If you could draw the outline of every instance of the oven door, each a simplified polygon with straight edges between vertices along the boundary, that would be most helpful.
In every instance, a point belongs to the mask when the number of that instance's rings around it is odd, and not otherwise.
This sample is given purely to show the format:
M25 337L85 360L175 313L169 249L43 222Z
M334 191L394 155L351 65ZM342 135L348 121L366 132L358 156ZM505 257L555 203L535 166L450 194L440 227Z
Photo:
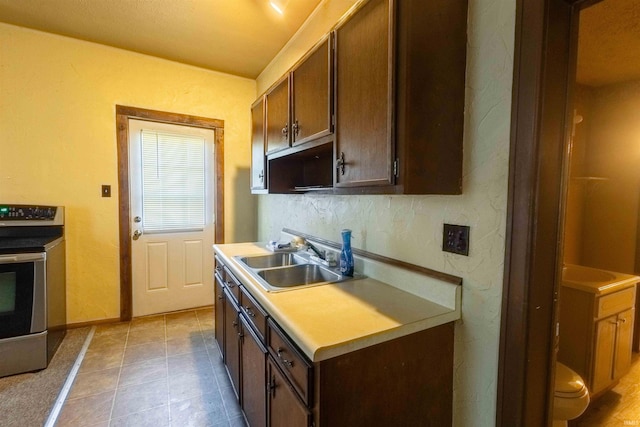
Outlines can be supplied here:
M46 253L28 253L24 254L0 255L0 339L15 337L41 332L46 329L45 269Z

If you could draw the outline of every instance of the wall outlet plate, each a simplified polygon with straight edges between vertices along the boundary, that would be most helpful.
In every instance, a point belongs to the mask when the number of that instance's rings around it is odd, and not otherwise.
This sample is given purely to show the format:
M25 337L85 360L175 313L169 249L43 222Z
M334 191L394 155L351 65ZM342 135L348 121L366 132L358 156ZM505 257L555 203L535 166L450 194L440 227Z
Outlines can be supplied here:
M444 224L443 233L443 251L463 255L468 256L469 252L469 241L470 227L461 225Z

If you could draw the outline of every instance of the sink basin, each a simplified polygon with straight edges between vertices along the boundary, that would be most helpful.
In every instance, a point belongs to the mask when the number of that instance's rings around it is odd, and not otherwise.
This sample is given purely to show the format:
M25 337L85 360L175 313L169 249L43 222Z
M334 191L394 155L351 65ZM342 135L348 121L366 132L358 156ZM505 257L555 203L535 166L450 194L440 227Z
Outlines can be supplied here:
M242 256L233 256L237 261L245 266L245 271L251 275L267 292L279 292L344 281L365 276L348 277L340 275L337 269L322 265L308 253L302 252L295 253L274 253L266 255Z
M273 253L275 254L239 258L239 261L251 268L258 269L270 268L302 264L307 264L307 261L303 258L293 253Z
M342 281L342 276L318 265L310 264L298 265L283 268L270 269L257 271L257 276L273 287L278 288L285 288L322 283Z

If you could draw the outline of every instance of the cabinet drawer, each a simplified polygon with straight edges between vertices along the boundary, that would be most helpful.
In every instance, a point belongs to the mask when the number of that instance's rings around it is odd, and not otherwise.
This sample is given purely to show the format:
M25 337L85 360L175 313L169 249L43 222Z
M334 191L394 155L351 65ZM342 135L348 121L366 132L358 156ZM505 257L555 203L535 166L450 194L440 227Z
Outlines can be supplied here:
M312 387L310 386L312 379L312 365L307 362L305 357L300 353L286 335L273 321L269 319L268 348L275 361L279 365L302 399L308 405L312 404L311 393Z
M225 282L226 286L229 290L234 298L234 299L237 304L240 299L240 283L226 266L224 268L225 274L224 279L225 277Z
M612 315L633 307L635 300L635 286L601 297L598 300L596 308L596 318L600 318Z
M267 314L257 302L253 298L245 288L241 288L240 297L240 302L241 310L246 316L253 329L258 333L260 340L265 341L267 325Z

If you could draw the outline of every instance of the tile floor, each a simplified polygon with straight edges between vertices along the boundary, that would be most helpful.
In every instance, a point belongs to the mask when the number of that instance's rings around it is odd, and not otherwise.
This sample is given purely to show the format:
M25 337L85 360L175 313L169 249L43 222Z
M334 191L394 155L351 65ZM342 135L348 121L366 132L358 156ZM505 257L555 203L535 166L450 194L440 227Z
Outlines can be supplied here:
M214 339L213 308L200 309L134 319L130 322L98 326L56 423L57 427L79 426L86 427L119 426L188 427L215 426L242 427L246 425Z
M583 415L571 423L572 426L581 427L611 427L640 426L640 354L633 352L633 357L632 366L628 374L623 377L617 386L591 403Z

